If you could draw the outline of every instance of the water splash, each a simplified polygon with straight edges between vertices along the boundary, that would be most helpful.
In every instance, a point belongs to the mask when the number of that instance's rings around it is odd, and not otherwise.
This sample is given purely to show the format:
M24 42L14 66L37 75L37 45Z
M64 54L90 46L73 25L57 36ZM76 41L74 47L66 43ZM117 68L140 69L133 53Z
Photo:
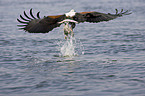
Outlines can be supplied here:
M84 49L83 44L79 41L81 40L77 39L79 40L75 39L75 37L70 37L70 39L66 39L68 40L58 42L59 48L58 48L60 52L60 56L66 57L70 57L77 56L84 54Z
M58 23L62 24L63 23L64 24L64 28L63 29L65 37L65 41L61 41L57 44L59 44L59 48L57 49L59 49L61 53L60 56L67 57L77 56L85 53L83 51L84 48L81 42L80 41L80 40L75 39L73 30L73 26L76 25L74 24L79 22L70 19L66 19Z

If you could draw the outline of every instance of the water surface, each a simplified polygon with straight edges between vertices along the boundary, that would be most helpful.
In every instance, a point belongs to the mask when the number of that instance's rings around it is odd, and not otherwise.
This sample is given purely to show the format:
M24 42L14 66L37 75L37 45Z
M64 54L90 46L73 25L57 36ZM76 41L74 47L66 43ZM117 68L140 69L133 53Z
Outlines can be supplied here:
M0 95L3 96L65 96L69 95L90 96L145 96L145 26L145 9L145 0L100 0L80 0L78 3L78 0L33 0L1 0L0 3L0 71ZM32 8L35 15L39 10L41 17L49 15L53 15L62 14L69 11L73 8L78 12L87 11L95 11L107 13L115 13L115 8L121 10L122 8L125 10L132 10L133 14L116 19L108 22L104 22L96 24L85 23L77 25L74 31L76 40L82 43L84 48L83 50L84 54L81 54L77 56L70 57L66 57L60 56L59 42L64 40L64 34L63 36L62 26L54 30L47 34L33 34L27 33L23 31L18 30L17 26L18 22L16 20L23 11L29 12L29 8Z

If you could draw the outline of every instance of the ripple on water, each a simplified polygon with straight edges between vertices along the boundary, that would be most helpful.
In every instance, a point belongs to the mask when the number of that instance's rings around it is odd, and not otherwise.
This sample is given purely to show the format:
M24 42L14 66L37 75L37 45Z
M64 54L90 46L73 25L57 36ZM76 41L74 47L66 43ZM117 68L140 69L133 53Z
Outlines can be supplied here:
M3 96L7 95L14 96L56 96L78 95L83 96L144 96L145 92L144 93L145 88L144 84L145 76L145 58L145 35L144 20L145 13L143 0L100 0L80 0L79 2L62 0L45 1L35 0L13 0L15 1L7 0L2 0L0 3L0 63L0 94ZM24 11L28 12L30 7L31 8L35 9L34 13L41 10L41 18L44 15L62 14L69 11L73 7L77 8L75 10L79 12L84 11L97 11L106 13L108 12L113 13L115 8L120 9L124 8L124 10L133 10L133 14L126 16L107 22L97 23L99 24L88 23L78 24L74 30L75 37L68 41L64 40L64 36L61 27L56 28L48 34L33 34L27 33L23 31L18 31L16 26L17 24L16 18Z

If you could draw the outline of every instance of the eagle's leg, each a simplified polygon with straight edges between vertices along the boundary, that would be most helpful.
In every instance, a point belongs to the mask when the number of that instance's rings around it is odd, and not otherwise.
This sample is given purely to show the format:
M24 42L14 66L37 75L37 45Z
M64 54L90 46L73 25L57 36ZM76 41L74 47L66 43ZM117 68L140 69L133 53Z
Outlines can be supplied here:
M75 27L75 23L71 22L65 22L64 29L65 40L66 39L70 39L70 35L72 37L74 37L73 27L74 29ZM69 25L70 25L70 26L69 27Z
M69 24L70 23L66 22L64 24L64 32L65 38L64 36L65 39L69 38L69 35L70 31L69 33L70 29Z

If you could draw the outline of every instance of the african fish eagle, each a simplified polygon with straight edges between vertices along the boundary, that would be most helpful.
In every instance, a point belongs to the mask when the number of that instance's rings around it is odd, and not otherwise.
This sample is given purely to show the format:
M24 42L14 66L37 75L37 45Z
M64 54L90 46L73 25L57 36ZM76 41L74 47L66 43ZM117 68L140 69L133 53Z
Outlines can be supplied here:
M124 15L128 15L131 14L128 10L124 12L123 10L123 8L119 14L117 8L116 10L116 14L112 14L108 13L108 14L97 12L75 12L73 9L69 12L62 15L50 16L45 16L42 18L41 19L38 11L37 16L38 17L34 17L34 15L32 13L32 9L30 9L30 16L27 15L25 11L24 10L24 14L25 18L20 15L21 20L19 19L16 20L23 24L19 25L18 24L19 29L22 29L30 33L47 33L55 28L60 26L63 22L68 21L69 21L69 25L70 24L72 29L75 28L76 23L81 23L85 22L96 23L104 21L108 21Z

